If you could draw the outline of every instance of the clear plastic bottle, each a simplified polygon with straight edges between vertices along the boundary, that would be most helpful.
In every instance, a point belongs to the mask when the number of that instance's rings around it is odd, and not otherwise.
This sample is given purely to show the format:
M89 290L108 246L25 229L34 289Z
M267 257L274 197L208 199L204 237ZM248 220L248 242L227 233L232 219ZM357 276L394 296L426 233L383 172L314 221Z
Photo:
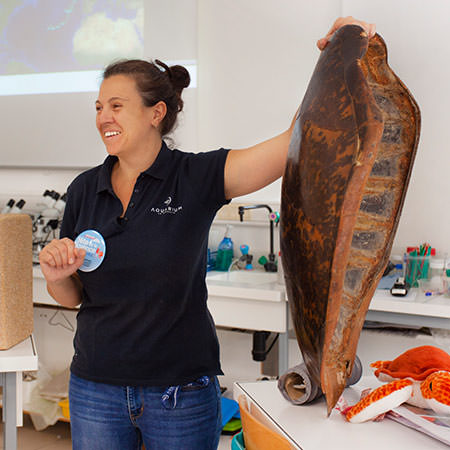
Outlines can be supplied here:
M443 276L446 287L446 291L445 296L450 299L450 259L448 255L449 254L445 254Z
M278 254L277 269L278 275L278 279L277 277L278 284L285 284L284 273L281 255L281 250Z
M215 269L219 271L228 271L233 259L234 253L233 249L234 247L233 242L230 235L230 230L231 228L228 224L226 230L224 237L220 243L218 247L216 261L216 265Z
M450 268L448 269L446 269L446 273L447 289L446 297L450 298Z

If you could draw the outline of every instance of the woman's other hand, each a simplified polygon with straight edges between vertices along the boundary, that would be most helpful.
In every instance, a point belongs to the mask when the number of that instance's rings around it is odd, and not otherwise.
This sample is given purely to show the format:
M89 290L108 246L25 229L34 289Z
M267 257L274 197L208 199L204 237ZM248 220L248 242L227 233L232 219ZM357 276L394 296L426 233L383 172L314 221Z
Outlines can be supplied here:
M331 28L325 37L318 40L317 45L320 50L323 50L326 46L334 33L336 31L343 26L348 25L357 25L363 28L368 35L369 39L375 35L376 28L375 24L372 24L362 21L356 19L351 16L338 18L333 24Z
M62 281L74 274L83 263L85 257L86 251L82 249L77 249L73 241L67 238L64 238L59 240L55 239L51 241L48 245L43 248L39 255L39 260L42 272L48 283L49 282L57 282Z

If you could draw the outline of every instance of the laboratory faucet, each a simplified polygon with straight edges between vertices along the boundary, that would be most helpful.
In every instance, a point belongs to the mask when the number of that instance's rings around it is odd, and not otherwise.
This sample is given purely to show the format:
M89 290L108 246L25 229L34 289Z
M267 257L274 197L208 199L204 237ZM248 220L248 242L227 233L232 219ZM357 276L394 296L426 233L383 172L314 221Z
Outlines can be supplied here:
M263 204L259 204L255 205L239 206L238 211L240 217L240 221L243 222L243 219L245 210L254 209L264 208L268 209L269 213L270 225L270 251L268 257L269 259L264 265L265 270L269 272L277 272L277 265L275 261L274 247L273 243L274 237L274 220L272 217L274 214L272 209L269 205Z

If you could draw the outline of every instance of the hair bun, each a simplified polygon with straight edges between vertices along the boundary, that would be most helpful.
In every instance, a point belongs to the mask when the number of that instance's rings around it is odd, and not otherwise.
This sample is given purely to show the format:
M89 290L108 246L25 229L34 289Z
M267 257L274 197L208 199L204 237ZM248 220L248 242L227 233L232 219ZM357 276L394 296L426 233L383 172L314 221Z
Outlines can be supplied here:
M188 87L190 83L190 75L188 71L184 66L178 65L170 66L171 78L175 88L181 90Z
M155 63L164 69L166 74L167 74L177 92L181 92L185 88L189 86L190 82L190 76L188 70L184 67L180 65L175 65L170 67L161 61L156 59Z

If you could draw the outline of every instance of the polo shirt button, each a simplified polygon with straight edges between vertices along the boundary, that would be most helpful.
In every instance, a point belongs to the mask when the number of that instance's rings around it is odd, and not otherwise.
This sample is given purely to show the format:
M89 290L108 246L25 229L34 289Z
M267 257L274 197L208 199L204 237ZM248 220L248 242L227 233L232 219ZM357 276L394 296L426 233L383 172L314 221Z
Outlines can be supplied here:
M134 202L130 202L129 205L130 208L132 208L136 205L135 204Z
M124 217L123 219L126 223L128 221L128 217Z
M135 189L134 190L135 193L139 193L140 190L137 188Z

